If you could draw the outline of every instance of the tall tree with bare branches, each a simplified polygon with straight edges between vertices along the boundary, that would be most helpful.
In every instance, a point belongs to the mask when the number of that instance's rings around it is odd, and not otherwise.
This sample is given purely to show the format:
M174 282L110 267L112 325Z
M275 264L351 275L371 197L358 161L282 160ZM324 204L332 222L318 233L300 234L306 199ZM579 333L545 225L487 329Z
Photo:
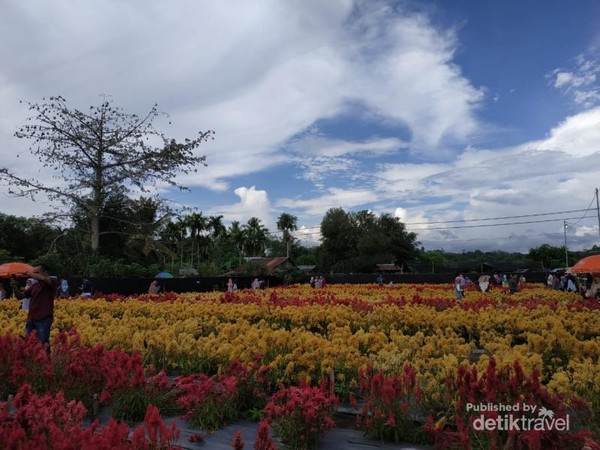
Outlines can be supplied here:
M186 190L176 180L177 174L195 172L199 165L205 165L205 156L197 156L194 151L202 142L213 138L214 131L199 132L197 137L179 142L166 136L154 127L154 120L163 115L155 104L146 115L128 114L108 100L103 100L99 106L92 106L85 112L69 106L64 98L59 96L46 98L40 103L27 103L32 114L28 121L16 131L15 137L30 140L30 151L39 158L45 172L54 176L54 181L43 181L41 177L35 178L6 167L0 168L0 178L11 185L11 194L36 198L36 194L44 194L52 200L58 200L72 211L84 209L90 217L90 239L92 252L98 253L101 216L104 204L112 191L128 192L135 187L146 193L149 186L161 182Z

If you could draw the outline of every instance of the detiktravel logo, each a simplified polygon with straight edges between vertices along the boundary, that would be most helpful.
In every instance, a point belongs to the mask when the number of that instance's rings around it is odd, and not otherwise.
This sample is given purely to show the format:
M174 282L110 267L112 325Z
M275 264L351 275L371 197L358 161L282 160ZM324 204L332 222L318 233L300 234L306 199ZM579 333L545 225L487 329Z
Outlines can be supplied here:
M466 403L466 412L480 412L481 414L474 419L472 425L474 430L481 431L570 431L570 418L568 414L563 417L555 417L554 411L546 408L524 403L506 404L482 403Z

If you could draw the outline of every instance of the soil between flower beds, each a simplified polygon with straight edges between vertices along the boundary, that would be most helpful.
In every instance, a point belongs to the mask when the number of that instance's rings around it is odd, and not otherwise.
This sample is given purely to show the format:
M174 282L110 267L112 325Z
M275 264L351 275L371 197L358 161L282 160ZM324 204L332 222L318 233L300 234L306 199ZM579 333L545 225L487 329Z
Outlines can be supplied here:
M404 443L386 443L366 437L363 431L356 429L356 408L340 406L341 412L337 412L334 417L336 426L324 436L319 445L320 450L362 450L369 449L392 450L433 450L433 446L428 445ZM231 450L231 445L234 434L240 431L246 448L251 449L256 438L259 424L257 421L241 420L226 426L212 433L206 433L201 429L189 428L186 421L177 416L163 418L165 424L169 427L173 421L180 431L180 436L174 444L185 450L207 449L212 450ZM111 418L110 413L110 407L102 407L96 417L86 419L85 425L89 426L94 419L98 419L101 427L107 426ZM189 442L189 438L199 434L203 436L202 442ZM276 436L273 439L279 449L285 449ZM143 423L141 421L129 424L132 429Z

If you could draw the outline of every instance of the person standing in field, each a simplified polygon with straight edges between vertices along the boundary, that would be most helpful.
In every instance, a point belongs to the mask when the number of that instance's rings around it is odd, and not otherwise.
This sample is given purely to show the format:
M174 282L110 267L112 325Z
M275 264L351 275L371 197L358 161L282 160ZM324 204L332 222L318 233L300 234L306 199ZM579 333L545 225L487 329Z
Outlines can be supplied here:
M59 294L61 298L65 298L69 297L69 285L67 280L63 278L64 279L61 279L60 285Z
M159 280L153 280L150 285L148 291L149 294L153 294L155 295L160 293L160 285L158 281Z
M508 285L510 294L513 294L517 292L518 288L518 279L516 274L511 274L508 280Z
M481 275L478 279L478 282L481 292L487 292L490 284L490 277L491 276L483 274L485 275Z
M462 300L464 297L464 287L465 281L463 275L460 273L455 277L454 282L454 286L455 298L458 300Z
M37 283L33 283L22 291L19 287L15 278L12 279L11 286L15 295L18 299L22 299L26 297L30 298L28 314L25 328L28 335L35 330L39 341L44 345L47 355L50 356L50 331L53 320L54 306L54 300L59 284L57 279L49 276L48 267L42 264L34 267L33 271L25 272L24 275L37 281Z
M547 283L546 281L547 286L549 289L553 289L554 285L554 275L551 273L549 273L547 279Z
M81 294L84 297L90 298L92 295L92 286L91 282L87 279L84 279L81 288L80 286Z

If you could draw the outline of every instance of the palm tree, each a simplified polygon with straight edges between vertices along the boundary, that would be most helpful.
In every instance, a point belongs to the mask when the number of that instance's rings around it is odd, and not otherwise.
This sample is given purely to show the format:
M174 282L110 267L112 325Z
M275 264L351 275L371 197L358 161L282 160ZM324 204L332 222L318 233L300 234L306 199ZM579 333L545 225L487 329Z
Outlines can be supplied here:
M228 230L228 236L231 241L236 249L238 253L239 257L239 263L241 266L241 262L243 255L243 250L245 245L246 235L245 229L243 229L238 221L232 221Z
M185 229L177 222L173 222L169 221L166 224L160 235L162 241L163 241L169 246L171 245L175 247L176 251L181 249L183 240L185 237ZM177 252L173 252L171 255L171 271L175 270L174 269L174 259Z
M214 261L217 247L227 236L227 230L222 222L223 216L219 215L217 216L209 216L206 220L205 228L206 232L203 238L205 249L205 257L209 260Z
M248 220L247 224L243 226L246 234L245 247L246 254L250 256L260 256L264 255L264 251L267 238L268 229L262 224L260 219L253 217Z
M219 215L217 216L209 216L208 221L208 229L211 230L212 236L215 240L226 233L226 229L222 222L223 216Z
M186 223L189 230L192 241L191 264L193 268L194 252L194 243L198 244L197 245L197 262L200 263L200 241L203 234L207 229L207 218L203 216L202 212L198 213L195 212L186 217Z
M297 217L293 215L286 213L282 213L279 217L276 225L278 229L283 232L283 240L286 246L286 255L289 259L290 255L290 249L293 238L291 234L292 231L296 231L298 229L297 224Z
M180 267L184 266L183 265L184 251L184 243L187 237L188 229L187 220L181 217L178 217L177 221L168 223L163 234L164 238L172 242L174 241L177 245L180 259Z

